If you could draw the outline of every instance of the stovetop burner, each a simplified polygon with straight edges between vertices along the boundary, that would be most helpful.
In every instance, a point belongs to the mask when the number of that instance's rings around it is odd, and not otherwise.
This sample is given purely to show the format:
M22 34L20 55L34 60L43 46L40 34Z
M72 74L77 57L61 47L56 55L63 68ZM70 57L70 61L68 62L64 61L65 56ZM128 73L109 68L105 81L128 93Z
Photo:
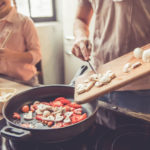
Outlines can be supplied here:
M136 120L132 119L131 120L133 121L126 120L125 122L127 123L122 122L122 126L121 124L116 130L107 129L109 128L102 126L95 123L93 126L86 131L80 135L68 141L59 143L47 144L27 142L15 141L10 140L0 137L0 144L1 150L150 150L150 125L146 124L144 124ZM0 123L0 129L4 126L6 125L5 120L1 120Z
M150 125L129 125L127 126L123 126L119 128L113 132L110 132L108 133L97 141L96 149L103 150L150 150Z
M5 147L5 150L96 150L95 147L97 139L105 134L111 130L107 128L99 125L95 123L93 126L83 133L76 137L68 141L59 143L50 143L52 144L46 143L39 143L25 142L10 140L2 138L1 139L1 143L0 141L1 146ZM1 128L5 125L5 121L3 120L1 121L0 122L0 126ZM3 146L2 144L3 142Z

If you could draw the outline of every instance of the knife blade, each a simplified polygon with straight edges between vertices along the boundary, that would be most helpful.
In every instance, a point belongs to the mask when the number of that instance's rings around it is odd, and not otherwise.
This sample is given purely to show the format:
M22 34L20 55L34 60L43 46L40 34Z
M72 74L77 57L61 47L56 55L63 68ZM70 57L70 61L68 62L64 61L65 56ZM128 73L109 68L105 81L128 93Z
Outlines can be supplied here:
M87 61L92 71L97 74L97 72L89 60Z

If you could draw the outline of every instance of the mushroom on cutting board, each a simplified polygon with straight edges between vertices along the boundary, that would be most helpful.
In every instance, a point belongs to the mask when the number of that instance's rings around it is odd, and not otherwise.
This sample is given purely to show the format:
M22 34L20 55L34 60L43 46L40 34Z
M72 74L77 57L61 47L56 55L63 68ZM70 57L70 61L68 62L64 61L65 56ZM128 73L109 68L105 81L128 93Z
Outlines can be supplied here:
M142 57L143 62L150 63L150 49L148 49L144 51Z
M143 52L141 48L135 48L133 52L134 57L139 59L143 57L142 56Z

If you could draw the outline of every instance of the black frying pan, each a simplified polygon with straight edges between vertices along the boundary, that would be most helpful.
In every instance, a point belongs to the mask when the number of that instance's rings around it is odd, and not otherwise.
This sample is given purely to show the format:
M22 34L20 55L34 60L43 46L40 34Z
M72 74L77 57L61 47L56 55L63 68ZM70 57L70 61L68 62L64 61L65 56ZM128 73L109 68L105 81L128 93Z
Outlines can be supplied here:
M17 124L13 122L12 114L15 112L18 112L23 105L32 103L36 100L41 101L48 101L53 100L57 97L64 97L72 101L73 101L74 95L74 87L70 85L51 85L49 86L43 86L34 88L23 92L11 98L4 106L3 111L3 115L8 125L1 130L1 135L7 138L9 138L14 140L31 141L44 142L48 142L50 143L64 141L72 138L78 135L86 130L94 123L97 110L98 106L98 102L96 100L82 105L84 113L85 112L86 112L88 117L84 120L78 123L65 127L55 129L49 128L40 128L36 129L26 128L21 127ZM81 71L76 74L76 76L84 72L87 68L86 66L82 66Z

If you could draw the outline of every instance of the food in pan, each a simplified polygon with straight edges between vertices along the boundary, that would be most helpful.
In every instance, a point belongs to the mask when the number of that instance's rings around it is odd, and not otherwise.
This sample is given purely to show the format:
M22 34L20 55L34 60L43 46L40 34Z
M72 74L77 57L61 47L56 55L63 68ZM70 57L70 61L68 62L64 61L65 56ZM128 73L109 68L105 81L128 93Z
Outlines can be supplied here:
M19 109L19 112L14 112L12 117L13 117L15 123L19 124L21 127L30 128L48 127L51 128L58 128L68 126L79 122L87 118L87 113L84 112L82 106L71 101L63 97L58 97L53 101L47 102L43 102L35 101L33 104L21 106L23 107Z

